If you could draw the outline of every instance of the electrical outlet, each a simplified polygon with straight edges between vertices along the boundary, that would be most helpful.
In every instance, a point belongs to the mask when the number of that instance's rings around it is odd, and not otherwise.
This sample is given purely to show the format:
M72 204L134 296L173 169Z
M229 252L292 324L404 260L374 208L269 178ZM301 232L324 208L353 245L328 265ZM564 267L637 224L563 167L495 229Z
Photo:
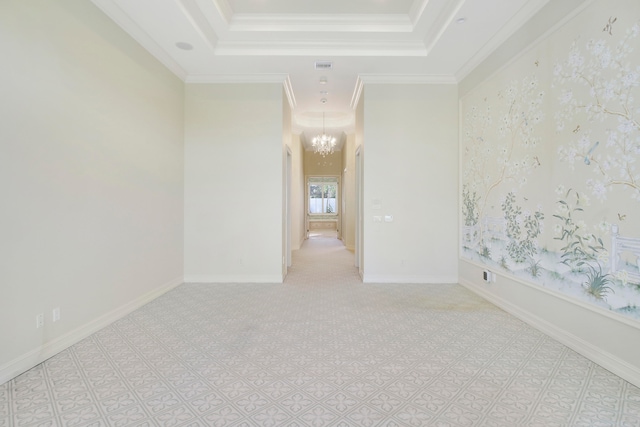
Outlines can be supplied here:
M41 313L36 316L36 328L42 328L44 325L44 315L45 314Z
M483 273L483 279L486 283L490 283L495 281L495 278L494 273L489 270L484 270Z
M56 322L60 320L60 309L59 307L55 307L52 312L52 316L53 322Z

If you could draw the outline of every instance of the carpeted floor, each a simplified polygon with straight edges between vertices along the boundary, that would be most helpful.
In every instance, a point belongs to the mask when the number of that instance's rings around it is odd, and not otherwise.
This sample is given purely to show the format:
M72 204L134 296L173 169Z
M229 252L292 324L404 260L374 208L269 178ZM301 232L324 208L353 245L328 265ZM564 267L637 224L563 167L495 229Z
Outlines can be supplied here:
M353 265L353 256L337 239L319 238L306 241L304 247L293 255L293 266L284 284L185 284L4 385L0 385L0 426L341 426L640 426L640 390L457 285L363 285Z

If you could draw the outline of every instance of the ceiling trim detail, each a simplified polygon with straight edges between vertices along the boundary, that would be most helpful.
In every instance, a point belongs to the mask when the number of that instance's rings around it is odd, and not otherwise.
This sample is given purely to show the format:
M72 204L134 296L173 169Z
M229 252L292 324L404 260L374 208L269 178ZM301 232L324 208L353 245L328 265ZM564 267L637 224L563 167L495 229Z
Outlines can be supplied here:
M186 78L185 82L189 84L214 84L237 83L277 83L282 84L289 79L288 74L249 74L243 75L227 74L225 75L191 75Z
M282 41L278 42L264 41L219 41L215 53L221 55L281 56L311 55L332 56L399 56L422 57L428 54L422 41L365 41L361 42L345 41Z
M443 35L464 4L466 0L459 0L455 1L450 1L447 5L448 7L444 9L438 18L431 31L429 31L424 41L427 52L430 52Z
M218 39L217 35L198 6L195 0L178 0L177 2L183 13L200 36L209 46L213 50L215 49Z
M360 76L358 76L356 80L356 84L355 85L354 90L350 104L350 107L354 110L356 109L363 89L364 83Z
M227 26L231 20L233 16L233 11L232 9L226 0L198 0L202 5L202 2L211 3L215 6L219 14L225 21Z
M358 78L361 81L365 84L457 84L458 80L452 75L395 75L373 74L360 74Z
M409 33L415 30L409 16L400 14L390 15L365 15L301 14L234 14L229 24L229 31L244 32L346 32L384 32Z
M145 49L184 82L188 75L187 71L183 69L180 65L143 30L119 7L113 1L107 0L91 0L93 4L97 7L125 31Z
M414 26L420 21L429 1L430 0L414 0L414 1L409 12L409 17L411 21Z
M292 85L289 77L288 74L283 83L285 93L287 97L291 110L294 110L296 106L296 102L294 93Z

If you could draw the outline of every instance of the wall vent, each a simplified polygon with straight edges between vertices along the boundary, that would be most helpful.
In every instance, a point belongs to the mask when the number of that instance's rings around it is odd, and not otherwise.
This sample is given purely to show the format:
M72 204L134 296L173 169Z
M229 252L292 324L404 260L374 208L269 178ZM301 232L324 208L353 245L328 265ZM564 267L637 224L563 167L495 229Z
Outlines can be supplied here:
M318 70L331 70L332 68L332 62L328 61L316 61L315 64L315 69Z

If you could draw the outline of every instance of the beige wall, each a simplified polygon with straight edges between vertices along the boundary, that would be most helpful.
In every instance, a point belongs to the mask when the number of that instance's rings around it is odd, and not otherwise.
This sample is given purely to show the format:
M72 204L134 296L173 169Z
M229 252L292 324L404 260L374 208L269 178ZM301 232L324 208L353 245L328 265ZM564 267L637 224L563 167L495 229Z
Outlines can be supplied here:
M300 249L305 238L305 194L304 157L304 149L299 134L292 134L291 143L290 147L293 155L292 188L292 250Z
M364 118L365 112L364 108L366 88L362 88L355 110L355 162L356 164L354 173L355 177L355 208L356 212L355 249L355 261L360 277L364 278L364 211L364 185L363 180L366 167L364 163L365 158L364 135Z
M283 101L282 104L282 193L282 232L282 274L283 278L287 275L288 269L291 262L292 228L290 223L292 214L292 197L293 183L291 182L293 178L293 153L290 147L292 143L292 116L291 107L287 99L287 95L283 85L281 92ZM290 155L290 160L287 159Z
M364 282L457 283L457 199L458 177L457 165L458 151L458 98L456 85L436 85L366 84L366 98L364 102L364 138L366 150L364 161ZM384 216L393 216L393 222L384 222ZM382 221L376 222L376 217L381 217Z
M185 282L282 282L283 144L283 109L282 83L259 84L191 84L186 86L185 118Z
M45 359L183 281L183 84L87 0L7 0L0 2L0 48L3 64L0 68L0 186L3 199L0 222L0 384ZM35 329L36 314L44 313L44 328ZM52 323L52 308L60 307L61 320Z
M337 151L324 157L311 151L304 151L304 164L305 174L308 176L341 176L342 172L342 151Z
M355 249L355 227L356 223L355 210L356 197L355 190L355 134L346 135L344 146L342 150L343 155L342 160L343 171L342 176L342 235L341 237L346 248L352 251Z

